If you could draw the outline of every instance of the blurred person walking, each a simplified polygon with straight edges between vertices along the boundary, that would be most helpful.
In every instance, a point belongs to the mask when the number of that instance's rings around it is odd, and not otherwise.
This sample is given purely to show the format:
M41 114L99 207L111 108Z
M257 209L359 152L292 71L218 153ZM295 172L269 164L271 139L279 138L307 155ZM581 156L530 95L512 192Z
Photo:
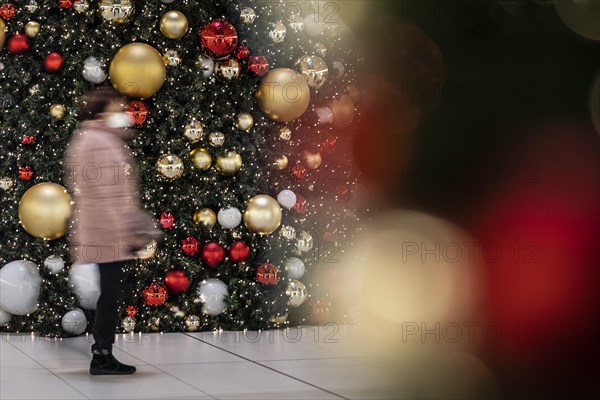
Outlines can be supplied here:
M118 362L111 352L119 319L119 305L122 300L124 282L126 278L124 267L126 261L136 258L136 252L143 248L153 240L158 240L162 234L155 226L153 220L140 204L137 176L137 166L133 155L126 142L133 134L130 117L124 110L126 99L110 87L103 87L90 91L84 98L80 125L70 140L65 157L65 183L74 198L75 207L69 237L72 262L99 264L101 293L97 303L93 332L94 340L90 373L94 375L117 375L134 373L137 368Z

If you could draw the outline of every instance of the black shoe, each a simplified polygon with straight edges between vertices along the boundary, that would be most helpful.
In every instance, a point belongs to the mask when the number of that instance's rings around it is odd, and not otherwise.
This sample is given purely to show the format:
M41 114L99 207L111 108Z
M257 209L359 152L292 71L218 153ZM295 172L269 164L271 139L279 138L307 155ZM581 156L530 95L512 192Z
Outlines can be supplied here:
M93 351L93 358L90 365L90 374L95 375L124 375L136 373L136 368L133 366L122 364L113 356L110 350L102 349L97 349Z

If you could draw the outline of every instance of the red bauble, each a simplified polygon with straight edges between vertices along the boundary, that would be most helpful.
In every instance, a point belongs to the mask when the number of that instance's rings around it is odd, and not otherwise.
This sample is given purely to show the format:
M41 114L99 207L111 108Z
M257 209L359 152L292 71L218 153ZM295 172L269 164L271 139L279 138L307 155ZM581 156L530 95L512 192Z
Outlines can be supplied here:
M301 165L296 165L290 169L290 174L293 179L299 180L303 180L305 179L307 175L307 171L305 167Z
M258 76L263 76L269 71L269 67L268 60L263 56L252 56L248 62L248 69L253 73Z
M205 51L212 57L217 59L222 58L232 53L236 48L238 41L237 31L232 24L226 21L218 20L213 20L202 28L199 34L201 47Z
M59 0L58 3L59 8L68 9L74 6L74 0Z
M64 60L62 56L57 52L51 52L45 57L44 62L44 70L49 73L58 73L62 68L64 64Z
M264 285L276 285L279 281L279 274L280 272L278 267L271 263L263 263L257 267L256 276L256 281Z
M29 42L27 36L19 33L16 33L8 39L7 44L7 48L8 52L15 54L24 52L29 49Z
M165 303L168 297L168 292L166 287L157 283L153 283L145 288L143 291L144 304L148 306L157 306L161 305Z
M241 45L237 47L235 57L239 60L243 60L249 57L250 52L248 48L246 46L242 45Z
M235 263L244 262L248 260L250 256L250 250L249 246L244 243L240 241L236 241L228 249L229 253L229 257L231 261Z
M165 212L161 214L159 223L163 229L170 229L174 227L174 216L169 213Z
M209 242L202 247L201 256L203 262L207 267L212 268L217 268L225 258L225 251L222 246L215 242Z
M18 178L23 180L27 180L28 181L32 179L33 175L33 171L31 167L29 166L23 166L19 168L18 174Z
M130 305L126 307L125 311L126 315L134 319L138 312L138 308L136 306Z
M336 143L336 138L332 136L330 136L323 141L321 142L320 149L322 153L329 154L333 153L335 151Z
M36 140L36 137L33 135L25 135L22 137L21 144L34 144Z
M324 324L330 322L330 312L331 304L328 300L322 299L317 299L312 302L311 316L312 322L319 324Z
M0 7L0 17L1 17L5 20L9 20L15 17L17 11L16 7L12 4L8 3L6 3L1 6Z
M304 214L307 210L307 202L305 198L298 194L296 194L297 200L293 207L292 208L296 213L300 214Z
M126 111L130 116L132 123L136 125L142 125L146 121L148 110L145 104L141 101L137 100L130 102L126 108Z
M189 289L191 283L188 277L184 271L180 270L170 270L166 275L164 280L165 284L168 288L173 294L177 294L185 292Z
M200 249L199 242L194 237L190 236L185 239L181 241L182 245L182 249L185 254L189 256L193 256L197 254L198 253Z

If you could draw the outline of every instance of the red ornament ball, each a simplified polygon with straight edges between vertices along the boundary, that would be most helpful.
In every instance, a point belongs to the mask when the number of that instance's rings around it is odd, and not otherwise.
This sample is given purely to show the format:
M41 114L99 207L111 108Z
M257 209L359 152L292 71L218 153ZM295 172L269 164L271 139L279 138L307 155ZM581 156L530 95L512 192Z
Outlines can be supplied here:
M299 180L303 180L305 179L307 175L307 171L305 167L301 165L297 165L293 167L292 167L290 171L290 174L293 179Z
M337 240L338 238L338 231L336 227L331 225L327 224L322 233L323 233L323 239L328 242L332 242Z
M202 247L201 256L203 263L208 267L213 269L218 267L223 261L225 257L225 251L222 246L215 242L209 242Z
M336 143L336 138L332 136L330 136L321 142L320 147L321 152L325 153L326 154L330 154L334 152L335 151Z
M163 212L160 217L159 223L163 229L170 229L174 227L174 217L171 213Z
M237 32L233 25L227 21L217 20L213 20L202 28L199 33L201 48L212 57L218 59L223 58L230 54L235 50L238 43L238 37Z
M165 303L168 297L168 292L166 287L157 283L153 283L145 288L143 291L144 304L148 306L157 306L161 305Z
M168 272L167 273L164 280L165 284L172 294L177 294L182 293L187 291L190 287L191 283L188 277L184 271L175 269Z
M297 199L296 202L292 208L297 214L304 214L307 210L307 202L305 198L298 194L296 194Z
M16 33L8 39L7 44L7 48L8 52L15 54L24 52L29 49L29 41L27 36L19 33Z
M17 11L16 7L12 4L10 3L6 3L1 6L0 7L0 15L3 19L8 21L16 16Z
M33 171L32 167L28 166L22 166L21 168L20 166L18 173L18 177L19 179L28 181L32 179L33 175Z
M59 8L68 9L74 6L74 0L59 0L58 3Z
M256 281L261 284L266 285L276 285L279 281L280 277L279 276L280 271L278 267L271 263L266 262L262 264L257 267L256 276Z
M141 101L136 100L131 102L130 102L126 108L126 111L130 116L132 123L139 126L143 124L146 120L148 114L148 110L145 104Z
M26 145L30 144L34 144L36 140L36 136L32 135L25 135L22 137L21 144L26 144Z
M193 256L197 254L200 250L200 246L198 240L191 236L190 236L185 239L181 241L182 245L182 249L185 254L189 256Z
M249 246L244 243L240 241L236 241L228 249L229 253L229 257L231 261L235 263L244 262L248 260L250 256L250 250Z
M125 311L126 315L132 318L136 318L135 317L138 313L138 309L136 306L130 305L126 307Z
M245 46L243 45L239 45L236 50L235 57L239 60L243 60L248 58L250 53L249 49Z
M248 69L257 76L263 76L269 71L269 67L268 60L263 56L252 56L248 62Z
M44 62L44 70L49 73L58 73L62 68L64 64L64 60L62 56L57 52L51 52L45 57Z

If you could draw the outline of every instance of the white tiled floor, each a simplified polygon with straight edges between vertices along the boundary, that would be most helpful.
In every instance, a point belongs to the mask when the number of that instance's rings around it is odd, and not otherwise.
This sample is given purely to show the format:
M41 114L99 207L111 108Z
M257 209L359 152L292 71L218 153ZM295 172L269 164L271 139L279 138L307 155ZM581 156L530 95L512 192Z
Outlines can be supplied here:
M393 392L381 378L386 375L359 354L354 342L358 339L353 326L342 326L337 331L323 327L242 333L222 332L151 334L119 336L114 351L118 360L138 366L138 372L130 376L90 376L88 371L92 338L84 336L61 340L47 339L25 335L2 334L0 346L0 399L276 399L295 399L394 398Z

